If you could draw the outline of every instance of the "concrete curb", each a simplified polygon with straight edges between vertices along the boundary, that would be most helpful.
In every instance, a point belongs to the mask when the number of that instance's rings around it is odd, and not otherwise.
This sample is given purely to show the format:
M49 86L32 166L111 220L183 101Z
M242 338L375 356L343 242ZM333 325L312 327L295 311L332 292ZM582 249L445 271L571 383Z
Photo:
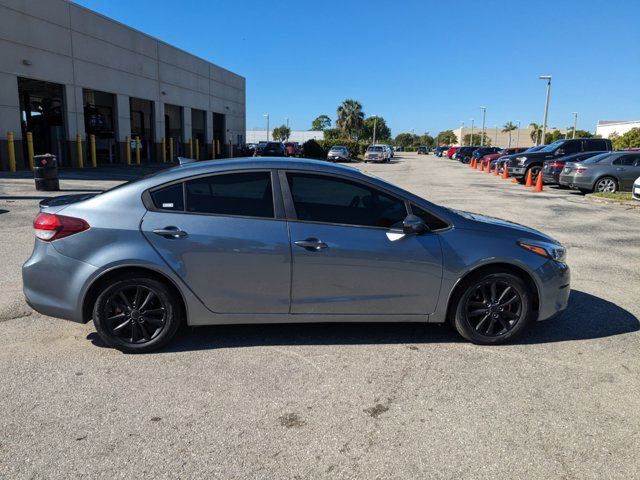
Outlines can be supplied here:
M622 200L606 198L601 197L597 197L592 194L585 195L586 200L594 203L607 204L615 204L623 206L627 206L631 207L640 208L640 202L633 200Z

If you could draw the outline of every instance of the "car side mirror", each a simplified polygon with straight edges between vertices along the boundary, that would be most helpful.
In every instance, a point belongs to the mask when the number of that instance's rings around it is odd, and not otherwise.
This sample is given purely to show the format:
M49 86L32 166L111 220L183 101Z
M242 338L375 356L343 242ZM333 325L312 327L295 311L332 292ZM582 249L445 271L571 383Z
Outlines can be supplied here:
M410 234L414 234L418 235L429 231L429 228L422 219L414 215L410 214L403 220L403 233L408 235Z

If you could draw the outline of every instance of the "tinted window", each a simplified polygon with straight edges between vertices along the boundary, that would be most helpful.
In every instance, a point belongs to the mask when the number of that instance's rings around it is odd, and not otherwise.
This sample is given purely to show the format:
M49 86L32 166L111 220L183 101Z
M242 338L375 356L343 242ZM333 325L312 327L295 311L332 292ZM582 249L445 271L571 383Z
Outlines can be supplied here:
M607 142L603 139L588 139L585 143L585 150L600 151L607 151L608 147Z
M563 150L565 155L570 154L581 152L582 150L580 141L570 141L559 147Z
M152 200L156 208L165 210L184 211L183 185L181 182L155 191L151 193Z
M188 212L273 218L274 214L273 198L270 172L249 172L245 173L224 174L198 178L185 182L187 207Z
M583 164L595 164L605 159L607 159L612 155L609 153L603 153L596 155L587 159L582 161Z
M287 176L298 220L387 228L394 226L400 226L406 215L406 209L403 201L364 184L334 177L320 175L297 173L289 173Z
M634 155L625 155L623 156L618 158L612 163L615 165L629 166L633 166L637 157Z
M438 230L446 228L449 226L447 223L441 220L426 210L416 205L411 204L412 213L422 219L428 227L432 230Z

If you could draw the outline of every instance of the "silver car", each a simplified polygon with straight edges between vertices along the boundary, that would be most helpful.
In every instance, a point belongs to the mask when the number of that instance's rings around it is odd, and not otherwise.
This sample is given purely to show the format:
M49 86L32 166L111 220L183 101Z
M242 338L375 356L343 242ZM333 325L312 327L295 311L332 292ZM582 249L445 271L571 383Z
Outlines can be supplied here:
M478 344L498 344L514 338L531 321L548 319L566 308L570 292L570 276L563 247L553 239L530 228L489 217L452 210L430 202L354 168L318 161L270 158L199 162L168 169L92 196L66 196L44 201L34 224L36 238L33 254L23 266L24 292L28 303L40 313L83 323L92 320L104 343L126 352L147 352L168 343L181 325L304 322L451 322L463 337Z
M349 151L346 147L342 146L334 146L330 148L330 149L327 155L327 160L336 162L347 161L351 161L351 155Z
M619 191L631 191L634 181L640 174L640 152L617 151L600 154L577 163L567 162L559 177L560 185L578 189L584 193L595 192L611 193Z

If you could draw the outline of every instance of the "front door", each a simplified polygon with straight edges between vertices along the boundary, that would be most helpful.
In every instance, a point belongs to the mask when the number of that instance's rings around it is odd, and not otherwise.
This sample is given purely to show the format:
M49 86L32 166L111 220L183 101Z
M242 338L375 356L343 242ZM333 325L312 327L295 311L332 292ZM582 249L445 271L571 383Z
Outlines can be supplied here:
M288 313L290 305L290 248L286 220L274 218L274 198L270 171L216 174L197 178L155 190L150 194L155 208L145 214L141 228L144 235L168 264L212 312L237 314Z
M295 314L346 314L423 315L433 312L438 298L442 274L442 257L438 234L403 235L399 229L407 213L405 201L364 183L335 176L290 172L287 175L287 184L295 211L296 220L289 222L292 253L292 284L291 311Z

